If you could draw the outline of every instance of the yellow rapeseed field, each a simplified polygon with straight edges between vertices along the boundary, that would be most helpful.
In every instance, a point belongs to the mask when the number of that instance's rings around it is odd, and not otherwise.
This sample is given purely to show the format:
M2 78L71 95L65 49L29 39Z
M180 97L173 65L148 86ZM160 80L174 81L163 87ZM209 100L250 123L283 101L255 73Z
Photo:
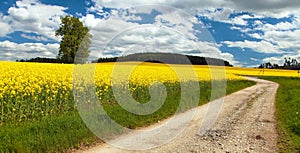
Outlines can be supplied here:
M61 64L20 63L12 62L0 62L0 111L0 124L7 120L16 122L20 122L29 118L34 118L40 116L45 116L61 112L75 109L72 90L73 86L72 82L74 77L78 77L85 82L94 83L96 87L102 87L97 92L98 96L104 94L112 84L121 84L127 81L137 86L147 86L157 81L171 83L180 81L207 81L224 79L231 80L241 80L246 79L240 75L255 75L278 76L298 76L297 71L283 70L267 70L244 68L240 68L209 66L197 66L171 65L147 63L118 63L116 66L115 63L91 64L83 65ZM80 74L79 76L75 74Z
M298 70L291 70L273 69L267 69L249 68L243 68L231 67L227 67L226 69L227 73L238 75L249 76L274 76L291 77L299 77L299 75Z

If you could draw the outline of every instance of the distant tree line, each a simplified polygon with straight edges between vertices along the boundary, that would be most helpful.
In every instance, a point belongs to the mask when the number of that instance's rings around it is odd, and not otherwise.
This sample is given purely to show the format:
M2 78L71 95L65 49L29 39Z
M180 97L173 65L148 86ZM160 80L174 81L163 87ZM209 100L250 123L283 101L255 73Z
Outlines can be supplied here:
M265 63L261 64L258 68L262 68L275 69L287 69L296 70L300 70L300 63L296 60L298 59L288 57L287 59L285 56L284 60L284 64L281 66L280 66L277 64L273 64L270 62Z
M275 69L283 68L284 67L277 65L279 64L273 64L270 62L266 62L268 63L259 64L261 65L257 68L262 68Z
M158 63L177 64L184 64L203 65L208 65L227 66L232 66L229 62L221 59L212 58L195 56L170 53L135 53L137 54L133 54L125 56L118 57L104 58L100 58L97 60L93 61L93 63L113 62L118 62L116 61L123 62L136 61L147 62Z
M178 64L185 64L202 65L206 65L227 66L232 66L229 62L221 59L212 58L195 56L169 53L139 53L135 54L118 57L104 58L100 58L97 60L91 62L95 63L114 62L130 62L137 61L146 62L157 63ZM48 63L64 63L61 59L57 58L46 58L36 57L38 58L27 59L17 60L17 62L29 62Z
M18 62L30 62L45 63L63 63L60 59L52 58L45 58L37 57L35 58L27 59L15 60Z

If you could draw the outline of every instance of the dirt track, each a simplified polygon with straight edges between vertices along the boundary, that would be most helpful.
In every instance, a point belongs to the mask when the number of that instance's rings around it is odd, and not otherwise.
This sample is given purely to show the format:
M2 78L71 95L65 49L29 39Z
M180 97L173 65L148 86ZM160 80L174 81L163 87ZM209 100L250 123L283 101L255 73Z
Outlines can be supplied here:
M166 134L174 134L182 128L180 121L183 117L190 116L197 109L197 114L189 124L188 127L173 140L166 144L152 149L140 151L126 150L115 147L107 144L103 144L84 150L80 150L77 152L105 152L109 153L116 152L155 152L159 153L164 152L212 152L260 152L262 153L267 152L272 153L277 152L277 141L276 124L274 116L275 108L274 103L278 84L263 80L252 78L249 79L257 82L257 85L245 89L232 94L225 97L222 110L212 128L204 134L199 134L199 130L207 109L208 104L175 116L178 121L178 125L171 125L170 128L166 128L159 132L148 136L147 140L143 140L139 139L139 135L133 132L119 138L115 142L116 144L131 148L137 145L160 145L166 137ZM168 121L166 120L145 129L146 130L158 127ZM210 103L220 103L219 99Z

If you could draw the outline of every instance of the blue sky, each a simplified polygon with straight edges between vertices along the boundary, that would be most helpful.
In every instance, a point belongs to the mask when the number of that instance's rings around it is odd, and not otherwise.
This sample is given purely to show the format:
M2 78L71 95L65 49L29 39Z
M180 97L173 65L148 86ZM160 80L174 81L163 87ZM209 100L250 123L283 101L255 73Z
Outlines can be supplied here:
M286 1L282 0L242 1L233 0L229 1L219 0L189 0L185 1L175 0L154 0L150 1L142 0L123 1L111 0L92 0L72 1L50 0L22 0L18 1L2 0L0 7L0 60L7 60L12 61L37 57L56 57L59 48L60 38L55 36L55 30L59 29L60 17L67 15L77 16L88 27L93 36L90 59L95 59L102 56L108 57L117 56L139 52L169 52L219 58L227 60L236 66L252 67L267 62L282 64L284 57L293 57L299 59L300 49L300 0L294 0Z

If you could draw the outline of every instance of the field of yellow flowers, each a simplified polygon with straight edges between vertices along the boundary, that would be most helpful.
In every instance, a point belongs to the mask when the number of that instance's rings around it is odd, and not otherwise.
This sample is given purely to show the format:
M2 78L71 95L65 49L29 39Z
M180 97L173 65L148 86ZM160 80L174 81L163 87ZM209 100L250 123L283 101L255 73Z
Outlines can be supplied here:
M279 70L267 70L244 68L237 68L227 67L227 68L212 66L193 66L192 69L188 69L183 65L174 65L170 66L162 64L143 63L134 68L137 63L122 63L117 66L113 63L93 64L89 66L84 65L58 64L21 63L9 62L0 62L0 124L7 122L21 122L30 119L34 119L54 114L58 114L63 112L76 110L73 98L73 79L74 77L73 70L82 71L80 76L84 78L85 74L91 73L95 75L90 80L97 88L97 95L101 97L110 88L112 84L121 84L128 80L134 86L147 86L156 81L167 83L172 83L179 82L179 80L206 81L227 79L225 80L245 80L241 75L254 75L277 76L298 76L297 71ZM193 74L197 76L192 78ZM114 81L112 80L113 75Z

